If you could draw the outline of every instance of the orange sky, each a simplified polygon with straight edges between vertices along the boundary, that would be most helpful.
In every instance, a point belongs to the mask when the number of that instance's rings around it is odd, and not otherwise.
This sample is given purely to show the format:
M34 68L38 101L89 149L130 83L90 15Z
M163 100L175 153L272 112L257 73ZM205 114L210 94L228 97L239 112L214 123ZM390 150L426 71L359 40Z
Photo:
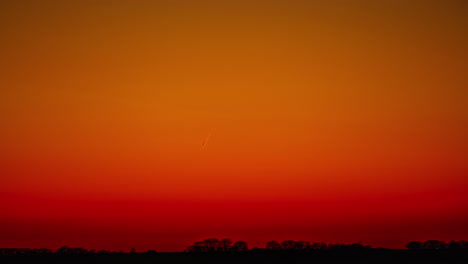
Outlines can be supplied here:
M408 240L439 239L468 239L468 201L468 130L467 89L468 5L466 1L324 1L187 1L8 1L0 1L0 123L0 195L3 213L0 222L0 247L58 247L64 244L94 248L180 250L194 241L212 236L246 240L255 246L263 246L268 240L297 239L331 242L364 242L375 246L402 247ZM200 149L210 133L208 144Z

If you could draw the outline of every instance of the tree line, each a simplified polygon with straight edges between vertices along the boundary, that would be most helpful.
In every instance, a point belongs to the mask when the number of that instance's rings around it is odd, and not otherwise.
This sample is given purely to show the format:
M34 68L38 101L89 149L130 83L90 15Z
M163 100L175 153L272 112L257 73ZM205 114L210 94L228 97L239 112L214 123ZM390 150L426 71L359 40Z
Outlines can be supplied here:
M58 249L54 251L50 249L44 248L0 248L0 256L26 255L30 256L59 255L96 255L119 254L135 254L136 252L133 247L129 252L120 251L98 250L93 249L89 250L84 248L76 248L65 246L63 246ZM140 253L153 254L157 252L154 250L150 250Z
M274 240L267 242L264 248L259 248L255 247L250 250L247 242L243 241L234 242L230 239L226 238L219 240L216 238L211 238L200 241L198 241L187 247L184 251L189 253L198 252L226 252L267 251L305 251L328 250L365 250L374 249L369 245L364 245L360 243L345 244L341 243L332 243L328 244L321 242L316 242L287 240L280 242ZM94 255L117 254L137 254L134 248L127 252L121 251L114 251L87 249L64 246L54 251L46 248L0 248L0 256L4 256L27 255L31 256L52 255ZM407 250L468 250L468 241L464 240L446 242L437 240L428 240L423 242L419 241L412 241L406 244ZM139 252L139 254L156 254L156 250L149 250L144 252Z
M316 250L337 250L346 249L351 250L372 249L371 245L364 245L360 243L345 244L341 243L332 243L328 244L321 242L317 242L313 243L309 241L301 241L287 240L280 242L274 240L266 243L265 248L254 248L249 250L254 251L293 251ZM229 239L227 238L219 240L215 238L210 238L200 241L198 241L186 248L185 252L231 252L248 251L249 249L248 244L244 241L238 241L234 243ZM448 243L437 240L428 240L424 242L413 241L406 244L406 248L410 250L421 249L428 249L432 250L445 249L468 249L468 241L463 240L457 241L452 240Z
M308 241L302 241L286 240L281 242L275 241L271 241L267 242L265 248L253 248L249 250L253 251L268 250L270 251L281 250L295 251L300 250L310 250L341 249L345 248L354 249L372 248L368 245L363 245L359 243L347 244L338 243L334 244L316 243L312 243ZM244 241L238 241L233 243L231 239L226 238L221 240L214 238L210 238L200 241L198 241L186 248L185 252L231 252L248 251L249 249L248 244Z
M418 241L412 241L407 244L406 243L406 248L409 249L415 250L424 249L437 249L435 250L442 249L468 249L468 241L464 240L456 241L453 240L448 243L444 242L445 241L433 240L428 240L424 242Z

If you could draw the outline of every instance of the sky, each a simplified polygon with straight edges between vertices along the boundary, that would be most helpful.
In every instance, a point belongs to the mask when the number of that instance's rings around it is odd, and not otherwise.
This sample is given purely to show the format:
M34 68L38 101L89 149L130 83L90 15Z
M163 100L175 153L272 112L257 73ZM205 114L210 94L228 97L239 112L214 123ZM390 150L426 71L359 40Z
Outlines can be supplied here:
M264 246L267 241L286 239L349 243L360 242L378 247L402 248L408 241L433 239L448 240L468 239L468 71L468 2L460 0L419 0L371 1L319 0L133 1L20 1L0 1L0 207L0 247L38 247L57 248L63 245L98 249L180 251L195 241L212 237L247 241L250 246Z

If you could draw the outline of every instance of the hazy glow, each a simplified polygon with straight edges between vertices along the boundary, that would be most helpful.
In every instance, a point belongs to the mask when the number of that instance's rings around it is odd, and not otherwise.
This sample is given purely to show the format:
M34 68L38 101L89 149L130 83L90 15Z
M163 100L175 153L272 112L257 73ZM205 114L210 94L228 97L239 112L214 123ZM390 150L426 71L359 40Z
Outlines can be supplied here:
M0 197L2 204L0 247L58 247L62 245L117 249L180 250L194 241L210 237L244 239L254 246L263 246L268 240L297 239L330 242L361 242L377 246L400 247L409 240L468 238L468 159L467 1L410 1L271 1L111 1L44 1L0 1L0 56ZM205 148L209 129L215 131Z

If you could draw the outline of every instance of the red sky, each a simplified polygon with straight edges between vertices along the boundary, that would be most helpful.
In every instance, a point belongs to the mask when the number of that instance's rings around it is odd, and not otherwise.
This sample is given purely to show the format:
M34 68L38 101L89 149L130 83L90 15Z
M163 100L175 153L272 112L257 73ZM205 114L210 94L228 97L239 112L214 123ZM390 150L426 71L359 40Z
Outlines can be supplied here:
M0 56L0 197L2 212L0 219L0 247L58 247L64 245L103 249L178 251L195 241L210 237L242 239L254 246L264 246L267 241L290 239L331 242L361 242L375 246L401 248L409 240L468 239L468 156L467 65L467 1L300 1L115 1L108 3L93 1L1 1L0 6ZM205 147L201 149L209 133L210 138Z

